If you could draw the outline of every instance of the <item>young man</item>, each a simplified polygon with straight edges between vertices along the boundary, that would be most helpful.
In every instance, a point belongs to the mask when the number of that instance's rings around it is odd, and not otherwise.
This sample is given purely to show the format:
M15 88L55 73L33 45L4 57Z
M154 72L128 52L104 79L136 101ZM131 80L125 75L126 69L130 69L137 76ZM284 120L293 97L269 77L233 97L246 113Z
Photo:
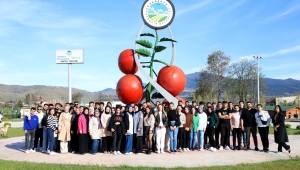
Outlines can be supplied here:
M244 144L244 148L247 148L246 135L245 131L243 130L242 129L241 134L240 138L242 138L240 140L242 145L242 140ZM241 117L244 110L245 110L244 105L244 101L239 101L239 107L240 115Z
M89 103L89 108L92 107L94 108L94 102L92 101L90 102Z
M43 106L43 108L42 112L45 114L47 114L48 106L48 104L46 102Z
M229 140L230 136L230 129L231 119L232 115L230 110L229 110L227 101L223 101L223 107L220 111L219 109L218 114L220 123L221 133L221 145L219 149L219 150L223 150L224 146L226 149L226 150L230 150Z
M37 113L34 114L38 117L38 128L35 132L34 148L33 148L36 152L36 149L39 141L40 146L40 150L42 148L43 140L43 133L42 120L45 114L42 111L42 106L39 105L37 108Z
M34 145L35 132L38 127L39 123L38 116L35 115L36 108L32 107L29 114L24 117L24 127L23 127L25 135L25 153L29 153L31 150L31 152L35 152L35 150L31 149L35 146Z
M221 132L220 121L219 119L219 123L215 130L215 136L216 146L218 150L220 146L220 142L219 137ZM215 114L219 115L218 114L219 110L223 109L221 108L223 107L221 102L218 102L217 107L217 108L213 110Z
M266 111L264 111L261 104L258 104L257 107L257 112L255 113L255 117L257 124L259 132L263 146L263 151L267 153L269 152L269 141L268 137L269 131L269 127L271 120L269 113Z
M247 104L247 109L244 109L241 116L241 126L243 131L245 131L246 135L247 150L250 150L250 131L252 134L253 139L255 146L255 150L258 151L259 151L258 147L257 138L257 125L254 117L257 110L252 108L252 106L251 102L248 101Z

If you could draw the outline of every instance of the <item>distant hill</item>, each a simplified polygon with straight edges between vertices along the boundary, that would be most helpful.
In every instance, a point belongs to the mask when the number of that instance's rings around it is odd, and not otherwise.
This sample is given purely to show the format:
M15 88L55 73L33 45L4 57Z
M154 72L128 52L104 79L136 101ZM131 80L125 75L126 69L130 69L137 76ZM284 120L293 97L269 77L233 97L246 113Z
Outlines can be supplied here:
M291 79L291 78L283 80L281 79L264 78L268 87L267 92L267 96L289 96L296 95L299 91L300 93L300 82L299 80ZM199 76L199 72L194 72L196 73L186 74L187 82L186 88L189 89L195 89L196 85L195 79L196 80Z
M68 88L61 86L52 86L38 85L30 86L12 85L8 85L0 84L0 96L4 101L15 100L24 100L26 93L32 93L38 97L42 97L42 98L47 100L68 101ZM268 88L267 92L267 96L290 96L294 95L300 91L300 81L292 79L284 79L286 80L277 79L265 78ZM73 88L72 91L74 93L82 93L83 97L82 102L94 101L99 93L103 94L102 95L102 100L108 100L108 95L112 95L114 99L117 99L116 90L112 88L108 88L101 91L95 92L91 92L84 90ZM189 94L195 89L196 85L195 81L199 76L199 72L194 73L186 75L187 81L186 90L181 94L184 95L190 96Z

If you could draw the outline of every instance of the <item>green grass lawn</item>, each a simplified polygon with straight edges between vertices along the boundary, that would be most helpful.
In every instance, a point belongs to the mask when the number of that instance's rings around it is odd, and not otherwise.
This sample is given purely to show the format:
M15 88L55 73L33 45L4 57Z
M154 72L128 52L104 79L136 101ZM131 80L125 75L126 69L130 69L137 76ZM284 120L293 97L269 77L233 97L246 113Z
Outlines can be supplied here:
M300 130L298 129L286 128L288 136L289 135L300 135ZM269 134L274 134L274 131L273 127L269 127Z
M66 170L66 169L79 170L85 169L86 170L94 170L98 169L109 170L125 170L129 169L144 170L153 170L168 169L166 168L162 168L140 167L134 167L124 166L114 167L110 167L91 165L74 165L50 164L40 163L20 162L12 161L0 160L0 169L5 169L16 170L21 169L23 170L26 166L26 169L32 169L57 170L61 169ZM232 166L217 166L207 167L185 168L180 167L176 168L170 168L172 169L181 170L179 169L211 170L262 170L275 169L282 170L280 169L291 170L295 170L299 168L300 168L300 158L291 158L293 159L286 160L282 160L267 162L256 164L243 164Z
M24 133L23 128L9 128L8 131L8 137L6 138L16 137L21 136L25 136ZM7 137L1 136L0 135L0 139L4 139Z

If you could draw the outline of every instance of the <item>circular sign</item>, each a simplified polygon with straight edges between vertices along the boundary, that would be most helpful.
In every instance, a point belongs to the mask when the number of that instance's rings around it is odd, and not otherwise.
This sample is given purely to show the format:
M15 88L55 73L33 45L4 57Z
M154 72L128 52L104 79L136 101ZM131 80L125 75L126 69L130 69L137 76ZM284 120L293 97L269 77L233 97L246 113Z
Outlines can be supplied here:
M151 28L156 29L163 29L169 26L172 22L174 18L175 14L175 9L173 3L169 0L146 0L143 5L141 10L143 21L144 19L145 24Z

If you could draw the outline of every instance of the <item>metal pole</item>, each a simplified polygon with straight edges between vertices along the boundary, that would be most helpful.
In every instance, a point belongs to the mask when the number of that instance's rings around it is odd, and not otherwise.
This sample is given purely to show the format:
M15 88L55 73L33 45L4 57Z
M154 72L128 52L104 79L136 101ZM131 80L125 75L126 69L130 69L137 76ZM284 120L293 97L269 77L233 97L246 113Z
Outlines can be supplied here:
M259 59L262 59L261 55L260 57L258 56L253 56L255 60L256 58L257 62L257 104L260 104L260 100L259 87Z
M68 65L68 82L69 94L68 92L69 96L69 101L67 102L71 103L72 101L72 65L70 62Z
M257 57L257 97L258 95L257 99L258 97L257 101L258 103L256 104L260 104L260 100L259 87L259 61Z

